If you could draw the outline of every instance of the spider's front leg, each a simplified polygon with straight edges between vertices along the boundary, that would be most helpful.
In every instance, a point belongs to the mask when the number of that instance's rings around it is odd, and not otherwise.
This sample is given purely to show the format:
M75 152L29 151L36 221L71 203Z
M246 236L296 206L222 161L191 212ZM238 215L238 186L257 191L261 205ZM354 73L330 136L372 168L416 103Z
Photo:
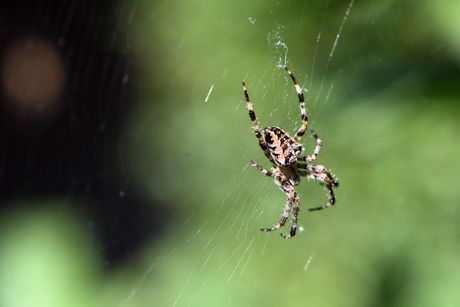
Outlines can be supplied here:
M321 165L309 164L299 164L299 169L301 169L299 172L301 176L306 177L309 179L317 180L321 181L321 184L326 186L328 193L329 197L329 201L326 205L314 208L307 209L310 211L315 211L324 209L330 207L335 204L335 198L333 189L339 186L339 184L325 167Z
M280 234L283 238L287 239L295 236L296 232L297 224L297 220L299 209L299 198L293 187L289 183L285 183L290 186L287 188L282 188L288 196L288 199L286 203L285 208L279 223L274 226L269 228L264 228L260 231L268 232L279 229L280 227L284 226L288 218L292 207L293 213L292 224L290 232L288 235L281 233Z
M334 187L338 187L338 182L334 180L325 179L323 183L320 184L325 185L328 191L329 198L329 202L326 205L314 208L310 208L307 210L311 211L315 211L324 209L330 207L335 204L335 200L334 191L333 192Z
M284 220L284 224L289 215L289 211L292 207L293 214L292 212L292 220L291 229L289 235L286 235L281 233L281 236L286 239L293 237L296 233L298 215L300 207L300 203L299 198L293 187L290 183L286 183L286 186L282 188L284 192L288 195L288 199L286 205L285 211L282 216L282 218L280 222Z
M286 177L274 168L274 173L271 172L265 169L254 161L251 159L251 163L267 176L275 179L275 182L280 188L288 197L288 199L283 213L280 222L273 227L260 229L261 231L268 232L276 230L285 225L292 207L293 211L292 226L289 234L287 235L280 233L281 236L286 239L293 237L295 235L297 226L297 221L299 210L299 198L293 186L289 182Z

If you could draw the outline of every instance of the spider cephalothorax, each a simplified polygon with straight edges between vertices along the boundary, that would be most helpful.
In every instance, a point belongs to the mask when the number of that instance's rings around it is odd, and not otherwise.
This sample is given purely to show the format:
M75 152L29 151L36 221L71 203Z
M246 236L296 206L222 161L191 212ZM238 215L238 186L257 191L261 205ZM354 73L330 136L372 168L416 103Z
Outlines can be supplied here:
M289 238L295 235L297 226L297 220L299 209L299 198L294 188L300 181L300 177L305 177L309 179L318 180L327 188L329 196L329 202L323 206L309 209L310 211L319 210L332 206L335 202L334 187L338 187L338 183L324 166L308 163L315 160L322 145L321 141L312 129L311 132L315 138L317 143L312 156L302 156L302 147L299 143L307 128L308 120L306 113L304 97L300 87L292 74L286 66L285 69L293 81L299 98L301 112L302 124L295 137L292 137L280 127L276 126L265 128L261 134L247 91L247 89L244 82L242 83L250 118L252 122L255 134L261 148L266 156L270 161L274 165L271 172L267 170L252 160L250 162L268 177L274 178L275 182L288 197L284 212L279 223L271 228L260 229L266 232L275 230L285 225L291 210L293 210L291 231L288 235L280 234L285 238Z

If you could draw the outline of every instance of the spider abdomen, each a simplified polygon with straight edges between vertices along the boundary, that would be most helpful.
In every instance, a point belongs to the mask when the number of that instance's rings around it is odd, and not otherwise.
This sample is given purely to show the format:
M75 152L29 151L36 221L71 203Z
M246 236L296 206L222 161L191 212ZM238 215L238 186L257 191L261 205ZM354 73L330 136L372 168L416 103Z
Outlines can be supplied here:
M271 127L263 129L264 139L266 144L270 153L270 154L277 166L281 167L285 167L290 166L296 163L299 156L301 156L302 147L298 142L281 128L276 126Z

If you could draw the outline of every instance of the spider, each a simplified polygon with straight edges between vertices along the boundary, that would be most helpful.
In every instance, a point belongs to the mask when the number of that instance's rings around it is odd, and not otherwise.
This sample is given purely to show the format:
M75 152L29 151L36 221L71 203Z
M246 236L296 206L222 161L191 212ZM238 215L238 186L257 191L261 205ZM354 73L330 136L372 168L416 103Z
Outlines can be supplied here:
M339 184L324 166L310 163L316 159L323 144L315 132L311 130L312 135L316 140L316 148L311 156L302 156L302 147L299 143L307 128L308 120L303 93L294 76L288 68L284 68L291 78L298 94L300 105L302 124L294 137L292 137L280 127L276 126L266 128L261 132L244 82L242 82L243 90L245 96L250 117L256 137L260 146L268 160L274 165L270 172L251 159L251 163L267 176L273 178L275 182L279 187L288 197L280 222L273 227L260 229L262 231L267 232L279 229L284 226L292 208L292 226L289 234L280 234L284 238L291 238L296 234L297 222L299 210L299 197L296 192L294 187L300 183L301 176L309 179L318 180L327 188L329 197L329 202L323 206L309 209L309 211L321 210L334 205L335 201L334 190Z

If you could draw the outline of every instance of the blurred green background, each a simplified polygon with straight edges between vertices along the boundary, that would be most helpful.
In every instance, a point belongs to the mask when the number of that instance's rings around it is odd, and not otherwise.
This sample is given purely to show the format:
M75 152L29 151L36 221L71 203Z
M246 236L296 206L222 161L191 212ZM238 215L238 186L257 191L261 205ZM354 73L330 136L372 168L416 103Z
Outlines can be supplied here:
M62 207L63 199L45 199L39 209L25 216L19 209L4 215L1 222L0 287L2 306L389 306L460 306L460 197L458 191L459 118L460 3L453 1L355 1L348 15L348 1L169 1L124 2L116 8L130 20L125 33L131 40L129 55L139 72L139 107L133 110L114 154L125 167L131 178L145 193L145 207L154 199L164 202L168 214L157 218L166 224L140 251L127 255L125 263L109 274L103 274L103 263L98 253L87 248L97 240L84 217L64 212L56 214L55 203ZM249 165L250 158L267 168L271 167L254 137L242 94L241 81L245 80L261 127L278 125L293 133L301 123L296 91L280 64L289 66L306 94L310 128L315 130L324 144L317 161L333 171L341 185L336 190L336 206L316 213L305 209L327 203L326 191L316 182L303 180L296 190L300 196L301 210L298 225L304 229L291 240L283 240L277 232L263 233L258 230L277 222L287 199L271 180ZM315 141L308 133L303 139L306 154L313 152ZM338 33L340 38L331 58L331 52ZM290 223L281 230L287 233Z

